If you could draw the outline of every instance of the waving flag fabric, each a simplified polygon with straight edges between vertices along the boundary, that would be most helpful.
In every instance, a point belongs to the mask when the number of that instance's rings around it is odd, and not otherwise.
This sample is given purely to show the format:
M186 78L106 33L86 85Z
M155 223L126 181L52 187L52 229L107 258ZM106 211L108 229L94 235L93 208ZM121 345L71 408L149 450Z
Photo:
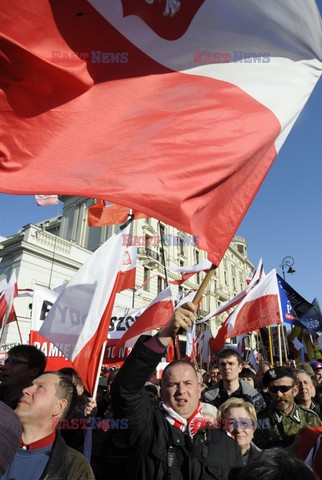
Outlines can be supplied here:
M58 195L35 195L35 199L38 206L42 206L57 205L59 202Z
M192 276L197 273L204 271L204 272L208 272L212 265L210 261L206 259L204 259L197 264L193 266L174 267L169 269L172 272L177 273L177 272L182 274L182 278L179 280L174 280L169 283L173 284L180 285L190 278Z
M102 346L107 337L109 325L123 262L125 249L122 239L122 233L129 233L130 224L126 229L114 235L98 249L94 253L72 278L70 282L62 291L48 313L38 333L60 348L67 359L71 360L85 387L89 392L93 392Z
M129 213L129 208L127 207L103 200L100 200L97 202L88 209L88 224L93 227L98 226L110 225L117 224L121 224L125 223L128 217ZM146 218L146 215L138 212L133 212L134 216L134 219Z
M225 321L218 332L216 337L210 341L211 349L215 351L220 351L224 346L226 339L232 338L239 335L256 330L263 327L274 324L280 324L282 320L282 315L279 294L279 290L276 275L276 271L274 268L270 273L261 280L246 296L229 317Z
M5 325L9 323L17 320L14 305L14 298L18 296L18 292L16 276L15 272L13 272L9 281L2 293L0 291L0 328L3 328L1 336L2 337ZM4 286L5 282L1 284Z
M173 300L170 287L168 287L160 293L143 312L142 314L125 333L115 347L115 356L118 352L129 339L148 331L158 328L162 328L166 326L174 310Z
M218 308L196 323L203 323L209 320L215 316L223 313L239 304L245 297L250 290L265 276L263 268L263 263L261 258L256 269L253 273L251 278L247 285L246 289L241 292L231 299L227 301L222 303Z
M124 249L123 260L120 275L119 275L117 291L118 292L135 287L136 270L137 252L137 246L131 246Z
M11 0L2 4L0 15L2 40L0 112L3 126L0 169L0 192L21 194L52 193L100 198L123 205L163 221L199 238L199 247L209 252L209 260L218 265L236 230L321 74L321 34L320 17L314 0L249 0L245 3L238 0L151 1L114 0L110 2L88 1Z

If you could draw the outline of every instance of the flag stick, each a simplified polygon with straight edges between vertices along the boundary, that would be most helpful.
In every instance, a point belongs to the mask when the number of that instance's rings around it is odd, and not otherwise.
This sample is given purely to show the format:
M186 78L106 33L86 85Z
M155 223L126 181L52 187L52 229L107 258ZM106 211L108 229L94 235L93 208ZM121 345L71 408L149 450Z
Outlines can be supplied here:
M202 295L209 283L211 279L212 275L214 271L217 267L216 265L212 264L204 279L199 287L193 300L192 301L193 305L197 305ZM180 353L179 339L178 334L174 336L176 359L180 359ZM179 356L176 355L178 354Z
M262 347L264 360L267 360L268 358L266 349L264 343L260 329L259 330L259 345L261 344Z
M20 328L17 317L16 318L16 322L17 326L20 339L21 344L23 344L21 331Z
M92 396L94 398L96 398L98 387L99 380L101 371L101 368L103 361L105 351L106 343L107 345L107 340L105 340L102 346L99 362L98 367L94 388Z
M192 302L195 305L197 305L202 295L209 283L211 279L212 275L214 271L217 267L216 265L212 264L204 279L198 289L194 298Z
M286 362L288 361L287 348L286 343L284 329L282 324L281 328L283 344L285 354L285 358Z
M269 324L268 329L268 335L269 345L270 361L273 366L273 349L272 340L271 331L271 327Z
M279 357L279 361L281 367L282 365L282 353L281 336L281 331L280 324L277 326L278 330L278 343Z

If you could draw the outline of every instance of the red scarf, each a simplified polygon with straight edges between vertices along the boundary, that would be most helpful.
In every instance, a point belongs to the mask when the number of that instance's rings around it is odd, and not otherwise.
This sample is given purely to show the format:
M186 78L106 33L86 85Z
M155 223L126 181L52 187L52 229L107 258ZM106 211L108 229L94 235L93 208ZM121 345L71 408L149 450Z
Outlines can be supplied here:
M202 409L199 401L198 405L196 409L188 419L183 418L176 412L172 408L167 406L162 402L160 402L160 408L166 419L171 425L179 429L183 432L189 434L191 438L197 433L199 429L206 427L206 421L202 414Z

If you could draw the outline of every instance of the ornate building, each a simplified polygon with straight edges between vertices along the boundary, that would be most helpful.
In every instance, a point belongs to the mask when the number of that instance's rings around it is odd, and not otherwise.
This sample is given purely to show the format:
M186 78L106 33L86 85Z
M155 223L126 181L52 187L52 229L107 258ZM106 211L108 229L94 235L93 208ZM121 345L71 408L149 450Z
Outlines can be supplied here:
M25 226L16 234L0 241L0 278L10 278L12 271L16 272L18 289L32 289L36 284L51 288L67 283L73 275L95 250L111 236L119 226L89 227L87 221L87 211L93 200L80 197L60 196L64 204L62 215L45 221L35 225L29 224ZM175 266L195 265L208 255L197 247L198 239L152 218L133 221L132 234L138 246L138 260L135 289L117 294L116 305L141 307L151 302L166 285L166 279L171 281L182 277L170 271ZM247 243L243 237L235 237L230 245L204 293L199 312L199 317L203 317L215 309L221 303L231 298L245 288L247 279L254 266L247 256ZM32 296L15 298L15 307L23 341L28 342ZM182 286L172 285L172 291L175 298L187 291L198 288L206 273L202 272L191 277ZM15 323L11 323L3 329L1 345L6 345L19 342L19 332ZM216 331L220 322L219 318L212 322L212 332ZM163 238L163 249L160 239Z

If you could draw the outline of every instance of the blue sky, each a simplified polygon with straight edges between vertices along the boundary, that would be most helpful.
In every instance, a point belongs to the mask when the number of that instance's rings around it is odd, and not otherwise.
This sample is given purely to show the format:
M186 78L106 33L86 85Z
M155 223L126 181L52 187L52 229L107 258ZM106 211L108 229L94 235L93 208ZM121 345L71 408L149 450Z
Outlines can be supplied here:
M286 279L299 293L310 301L317 297L322 307L322 137L322 79L318 84L288 137L281 151L239 228L237 234L245 237L248 243L248 256L255 265L262 256L266 273L275 267L281 275L280 263L284 257L291 256L295 259L294 268L296 272L292 275L287 275ZM0 194L0 236L7 236L14 233L23 226L29 223L34 223L61 213L62 205L47 207L37 207L33 196L16 196ZM322 0L318 0L317 3L322 13Z

